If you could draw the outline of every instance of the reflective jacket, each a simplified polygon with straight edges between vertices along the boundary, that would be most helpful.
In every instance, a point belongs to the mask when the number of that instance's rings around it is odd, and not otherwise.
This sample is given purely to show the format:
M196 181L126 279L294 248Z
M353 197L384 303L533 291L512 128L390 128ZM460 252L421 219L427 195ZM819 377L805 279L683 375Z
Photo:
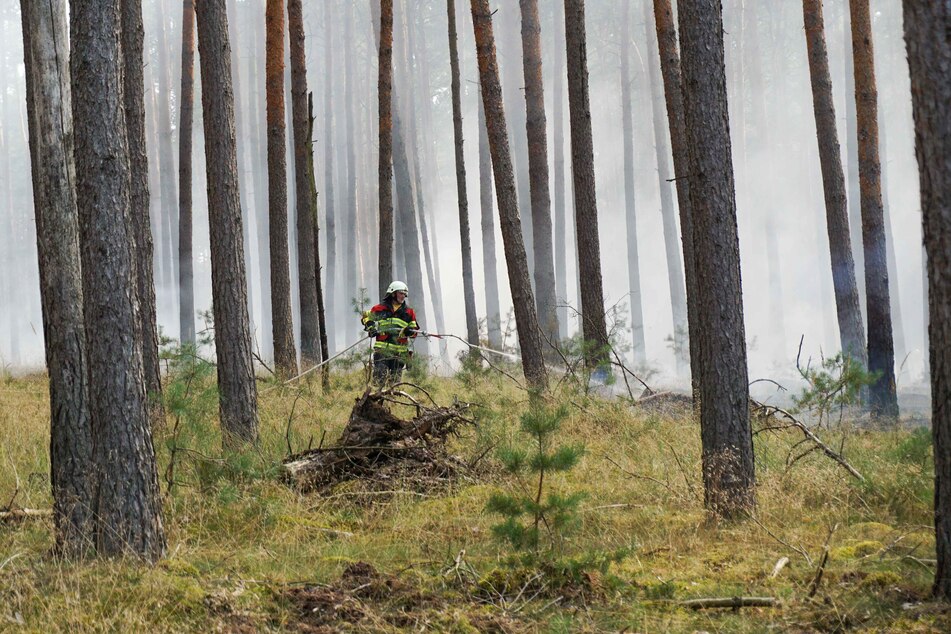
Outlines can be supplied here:
M405 301L395 312L391 303L385 301L364 312L361 321L365 330L375 329L378 333L373 346L374 350L394 356L404 356L409 354L409 339L417 336L418 327L414 310L408 307Z

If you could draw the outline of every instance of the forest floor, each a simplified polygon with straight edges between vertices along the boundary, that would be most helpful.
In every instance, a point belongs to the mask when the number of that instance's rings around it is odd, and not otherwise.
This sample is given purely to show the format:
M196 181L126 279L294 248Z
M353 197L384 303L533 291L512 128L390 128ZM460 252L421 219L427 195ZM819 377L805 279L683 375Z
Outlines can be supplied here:
M557 399L570 410L556 443L584 443L585 455L575 469L547 478L545 484L561 494L584 493L577 525L554 552L529 561L495 538L491 528L502 520L484 509L491 493L514 486L496 456L495 447L527 443L517 424L528 399L510 380L495 372L413 378L441 404L469 401L476 424L452 442L449 450L474 467L461 478L425 484L408 472L383 481L351 481L324 492L299 493L281 481L279 466L287 454L336 439L365 383L361 372L336 372L326 394L317 380L290 388L260 382L261 447L243 455L222 455L212 370L179 368L166 382L167 424L155 432L169 554L152 568L126 560L61 561L51 557L51 523L47 517L0 523L0 631L390 632L395 631L584 632L951 631L951 607L928 601L935 560L932 515L933 475L930 434L926 429L872 430L849 427L816 432L865 477L863 483L819 451L786 465L806 447L797 429L755 434L758 504L753 519L715 524L703 509L699 430L684 410L642 411L623 398L601 401L568 384L557 388ZM48 447L49 396L45 377L0 378L0 507L50 509ZM774 598L775 606L691 610L684 600L737 596ZM774 574L777 562L786 556L790 563Z

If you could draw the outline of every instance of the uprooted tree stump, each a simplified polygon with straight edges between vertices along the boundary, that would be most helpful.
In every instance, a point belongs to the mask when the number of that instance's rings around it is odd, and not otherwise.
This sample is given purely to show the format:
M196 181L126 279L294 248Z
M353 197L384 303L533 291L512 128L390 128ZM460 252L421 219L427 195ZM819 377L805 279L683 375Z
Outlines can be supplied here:
M449 437L457 434L461 425L475 423L464 415L469 404L457 402L448 407L423 405L396 387L374 392L368 390L356 400L346 427L334 445L312 449L290 456L283 461L283 479L302 491L324 490L344 481L371 478L385 473L388 478L402 466L411 466L414 473L424 472L441 477L450 477L467 466L464 462L449 455L445 446ZM418 412L413 419L405 420L394 415L386 405L391 402L414 406Z

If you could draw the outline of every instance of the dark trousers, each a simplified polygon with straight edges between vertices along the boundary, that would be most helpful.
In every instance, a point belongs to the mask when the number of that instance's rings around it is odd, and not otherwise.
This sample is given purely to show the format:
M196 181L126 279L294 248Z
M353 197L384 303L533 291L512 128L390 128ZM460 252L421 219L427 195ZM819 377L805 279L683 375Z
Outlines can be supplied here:
M373 382L382 386L393 385L401 380L403 370L406 366L405 360L400 357L389 355L375 351L372 358L373 368Z

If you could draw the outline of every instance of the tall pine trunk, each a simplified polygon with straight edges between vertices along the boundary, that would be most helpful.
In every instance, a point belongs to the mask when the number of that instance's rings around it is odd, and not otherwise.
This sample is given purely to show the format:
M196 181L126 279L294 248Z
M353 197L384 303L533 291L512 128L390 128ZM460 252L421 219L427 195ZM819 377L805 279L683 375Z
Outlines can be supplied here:
M825 39L822 0L803 0L804 21L815 118L826 211L826 221L832 266L832 274L841 350L864 368L867 364L864 327L862 321L850 238L845 181L838 140L831 80Z
M631 101L631 84L633 80L630 65L632 35L630 31L630 8L631 0L625 0L623 15L620 74L622 117L624 187L628 275L629 279L629 296L633 358L636 365L647 363L640 281L636 218L634 171L635 167L634 148L633 112Z
M694 413L699 416L701 363L701 339L699 327L701 310L694 242L694 225L690 189L690 171L681 67L673 16L670 0L654 0L654 17L666 105L677 191L686 288L689 350Z
M272 314L272 334L274 349L275 369L280 376L289 377L297 374L297 365L290 293L288 240L285 109L284 103L284 0L267 0L266 11L266 58L267 130L270 278Z
M554 57L553 70L553 108L554 128L553 132L554 196L554 259L556 286L557 312L560 340L568 339L568 286L567 263L568 258L567 233L567 214L566 210L568 198L566 191L564 136L564 86L566 74L564 40L565 27L564 22L564 5L556 1L553 7L554 17L553 42Z
M721 4L718 0L681 0L678 7L683 69L684 118L689 160L690 191L699 305L699 325L701 359L700 402L703 473L706 508L721 517L734 518L744 515L755 503L755 482L752 437L750 424L747 362L736 216L735 191L729 131Z
M393 248L394 224L394 212L392 188L393 168L393 119L392 115L393 41L393 0L380 0L380 28L378 32L378 80L379 144L378 189L379 200L378 289L381 297L385 294L385 290L393 278L394 265Z
M355 52L353 3L349 2L345 11L345 39L347 43L344 51L345 61L344 75L345 79L344 99L346 115L346 129L347 203L346 212L345 257L343 262L346 284L345 303L346 317L343 323L347 343L356 339L359 322L352 314L351 299L357 299L360 295L357 278L357 235L360 210L357 187L357 151L356 120L358 116L355 85L358 77L354 65Z
M321 271L319 239L319 229L318 196L314 163L314 147L308 145L307 164L308 176L310 183L310 207L313 217L313 233L314 275L315 279L317 316L320 348L320 360L325 361L329 359L328 341L326 331L326 322ZM308 93L308 138L313 138L314 120L313 93ZM326 363L322 369L322 384L325 391L329 389L329 367Z
M933 588L934 597L951 602L951 414L946 397L951 389L951 239L951 146L951 86L946 79L951 63L951 7L947 3L904 0L904 26L911 80L912 106L915 124L916 157L918 162L924 241L927 254L931 383L932 397L932 437L934 445L935 469L934 513L937 563Z
M242 223L238 189L237 155L227 16L225 0L201 0L196 6L202 87L202 98L212 275L212 286L220 418L225 446L256 441L258 437L257 396L251 349L251 337L247 303Z
M309 165L311 154L310 122L308 116L308 93L306 72L305 39L302 4L301 0L288 0L288 22L291 59L293 134L295 165L295 180L297 208L297 244L301 331L301 352L302 364L309 365L318 362L320 358L317 306L317 287L314 242L315 229L314 225L315 211L312 207Z
M21 9L30 145L44 337L50 396L50 472L53 500L53 515L57 550L66 556L78 554L90 546L94 523L93 508L93 450L90 421L85 335L83 328L83 299L73 151L73 136L66 10L65 0L43 3L21 0Z
M541 46L541 31L537 0L520 0L523 69L525 84L526 120L531 206L532 243L534 251L534 273L536 308L542 333L553 345L559 341L558 319L556 312L556 297L552 229L551 206L549 183L547 139L547 124L545 108Z
M878 103L874 64L869 0L849 0L851 18L856 110L857 116L863 247L865 259L866 305L868 344L868 367L870 372L879 374L870 388L869 405L873 416L889 419L897 419L898 409L894 369L894 356L885 241L884 215L880 179L881 174L878 145Z
M138 298L135 292L137 265L131 207L130 156L123 97L123 63L142 65L142 58L126 57L120 47L121 15L119 0L110 3L74 0L71 4L71 67L80 242L94 468L95 549L101 555L131 554L153 562L164 554L166 545L143 367Z
M522 238L515 181L509 147L492 23L492 16L488 0L471 0L471 10L475 35L483 103L496 186L496 192L506 260L525 377L531 389L541 392L547 388L547 375L542 354L542 345L529 276L529 270Z
M483 268L485 284L486 323L488 346L499 351L502 345L500 304L495 239L492 163L484 105L480 93L478 106L479 118L479 157L481 226L482 240Z
M195 28L194 0L183 0L181 78L181 94L179 136L179 305L180 339L182 344L195 344L195 318L192 233L193 228L192 207L192 144L194 89L194 62Z
M609 344L605 320L601 269L594 159L589 96L585 25L584 0L565 0L569 107L571 136L572 169L574 184L575 216L581 295L582 332L585 345L585 360L590 368L608 361Z
M479 345L479 338L477 316L475 308L475 299L471 253L471 244L468 211L468 203L462 119L459 58L457 48L457 36L455 0L447 0L449 53L450 57L451 84L457 193L459 213L463 283L463 297L465 312L467 340L470 344Z
M657 40L655 31L652 27L653 17L651 5L644 3L644 18L648 55L647 61L650 84L652 119L658 180L661 202L661 210L672 312L672 337L677 373L681 376L689 363L687 304L685 289L684 269L676 218L677 212L674 207L672 178L670 162L671 153L665 116L663 85L659 73Z

